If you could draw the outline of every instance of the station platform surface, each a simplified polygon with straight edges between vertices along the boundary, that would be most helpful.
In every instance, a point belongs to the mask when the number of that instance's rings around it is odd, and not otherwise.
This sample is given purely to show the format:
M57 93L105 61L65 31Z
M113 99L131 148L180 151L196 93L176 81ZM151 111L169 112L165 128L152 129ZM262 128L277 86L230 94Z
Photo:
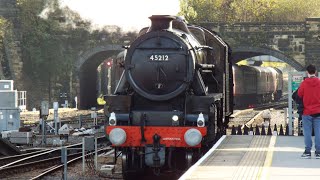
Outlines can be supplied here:
M202 180L256 180L285 180L300 180L306 178L306 180L320 180L320 159L316 159L312 150L312 154L311 159L302 159L301 156L304 150L304 141L303 136L270 136L228 135L221 138L204 156L179 178L179 180L189 180L193 179Z

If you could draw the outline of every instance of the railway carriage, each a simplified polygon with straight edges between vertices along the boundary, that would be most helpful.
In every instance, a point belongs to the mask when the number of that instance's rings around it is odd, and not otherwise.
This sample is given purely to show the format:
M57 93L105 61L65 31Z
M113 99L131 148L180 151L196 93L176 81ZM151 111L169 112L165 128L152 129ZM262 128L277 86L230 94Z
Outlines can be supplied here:
M283 80L282 73L279 69L271 67L246 66L243 65L239 66L234 64L233 68L234 84L234 101L236 107L248 107L249 105L258 104L274 101L278 101L282 96Z

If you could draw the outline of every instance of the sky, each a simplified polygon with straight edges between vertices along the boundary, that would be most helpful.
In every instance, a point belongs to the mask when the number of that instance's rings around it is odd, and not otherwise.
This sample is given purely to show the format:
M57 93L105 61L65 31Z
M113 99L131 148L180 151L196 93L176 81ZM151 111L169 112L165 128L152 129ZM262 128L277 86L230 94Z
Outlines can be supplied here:
M94 24L99 26L108 25L117 25L121 27L125 30L137 30L150 25L150 20L147 18L152 15L176 15L179 11L179 0L89 0L61 0L62 6L67 6L71 9L79 13L83 18L91 20Z

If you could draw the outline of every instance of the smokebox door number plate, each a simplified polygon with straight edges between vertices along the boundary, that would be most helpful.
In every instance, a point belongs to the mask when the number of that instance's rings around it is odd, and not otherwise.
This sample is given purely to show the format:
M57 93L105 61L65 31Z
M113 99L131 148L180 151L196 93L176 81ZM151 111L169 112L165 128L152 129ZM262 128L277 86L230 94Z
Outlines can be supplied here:
M169 56L167 55L151 55L149 59L152 61L169 61Z

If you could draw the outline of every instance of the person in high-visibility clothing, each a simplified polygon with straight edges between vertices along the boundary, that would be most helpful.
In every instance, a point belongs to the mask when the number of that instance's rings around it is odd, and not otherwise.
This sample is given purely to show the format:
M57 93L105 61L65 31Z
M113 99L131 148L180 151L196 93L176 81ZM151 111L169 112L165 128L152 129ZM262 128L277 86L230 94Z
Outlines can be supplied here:
M105 105L106 103L105 99L104 101L104 96L101 94L97 99L98 106L99 105Z

